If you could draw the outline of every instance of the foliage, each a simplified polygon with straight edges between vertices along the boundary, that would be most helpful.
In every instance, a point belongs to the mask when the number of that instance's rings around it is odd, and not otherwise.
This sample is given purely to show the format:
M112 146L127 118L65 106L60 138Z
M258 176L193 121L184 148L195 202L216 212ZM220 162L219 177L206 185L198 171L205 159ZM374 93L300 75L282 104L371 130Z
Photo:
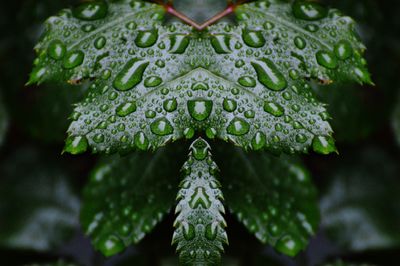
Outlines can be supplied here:
M317 187L321 187L322 229L342 249L336 254L321 253L317 263L313 259L308 263L322 265L327 257L369 254L371 249L398 249L398 214L395 176L399 170L394 162L398 159L388 128L380 129L388 120L396 100L398 45L393 33L399 24L379 12L392 4L372 1L352 1L261 0L246 4L235 0L223 11L225 1L198 1L176 0L172 7L165 1L93 0L63 10L40 27L39 22L57 9L71 5L74 1L23 0L0 11L3 37L0 43L1 72L0 139L5 138L0 155L0 193L0 255L10 250L4 263L14 265L9 257L21 257L18 262L53 261L60 252L70 259L68 243L61 251L57 249L76 227L78 201L70 183L84 185L81 214L82 230L89 236L94 248L109 257L126 250L124 255L107 260L94 256L93 265L117 265L126 258L127 265L176 265L176 259L161 259L176 248L182 265L265 265L267 261L273 265L304 264L305 255L290 259L276 255L273 249L292 258L307 248L309 239L319 231L319 214L316 188L309 172L313 173ZM21 94L31 47L42 31L42 37L36 47L37 56L29 82L30 87ZM363 55L365 47L358 38L359 33L369 48L368 58L378 89L366 89L354 83L372 84ZM163 217L171 224L173 207L176 206L173 241L174 247L166 248ZM340 149L340 157L305 157L306 164L290 154L314 151L323 154L335 153L337 144ZM61 165L48 151L60 152L58 144L68 131ZM359 26L338 10L328 8L317 2L330 2L359 20ZM19 147L35 141L44 151L36 153ZM371 142L391 148L389 152L364 149ZM87 152L105 154L91 171L91 166L97 157L85 154L75 157L68 156ZM25 258L12 250L22 249L43 250ZM24 239L41 239L12 245L9 238L24 235ZM266 249L251 243L251 235L272 248ZM252 234L247 236L237 228L234 217ZM181 170L182 180L179 185L179 170L189 146L189 157ZM47 210L55 219L34 219ZM219 10L226 13L215 20L206 20ZM397 128L398 119L395 111L392 117L393 130ZM76 262L86 265L92 259L82 260L78 255ZM15 154L29 154L21 163ZM377 262L373 257L353 261ZM321 240L320 234L311 246L312 250ZM20 7L17 15L6 11ZM44 223L49 230L32 230L28 228L43 228ZM396 13L397 4L393 4L390 13ZM195 20L191 22L176 10ZM89 181L83 179L90 170ZM134 250L127 248L140 242ZM332 265L346 265L340 261ZM8 23L15 17L16 24ZM65 165L75 169L73 173Z

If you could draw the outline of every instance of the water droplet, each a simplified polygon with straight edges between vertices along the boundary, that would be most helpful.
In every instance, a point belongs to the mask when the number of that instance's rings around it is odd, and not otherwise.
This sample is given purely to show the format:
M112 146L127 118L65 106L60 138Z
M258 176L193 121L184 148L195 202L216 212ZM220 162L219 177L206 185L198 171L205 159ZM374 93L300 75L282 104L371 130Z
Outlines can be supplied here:
M66 140L66 145L65 143L64 151L70 153L74 155L83 153L87 150L88 146L88 142L86 137L84 136L69 136Z
M317 20L319 20L327 16L328 12L326 8L319 4L315 2L307 2L303 0L299 0L301 1L295 1L293 5L293 13L295 17L300 19L312 21Z
M266 142L266 137L264 133L262 132L257 132L253 138L251 143L253 150L257 150L256 151L261 149L265 146Z
M317 136L313 138L312 146L314 151L321 154L326 155L337 151L335 144L335 140L330 136Z
M160 77L156 76L150 76L145 79L144 84L147 87L156 87L160 85L163 81Z
M137 85L142 81L143 75L144 72L149 64L149 62L145 61L143 61L137 58L132 58L134 59L129 60L120 72L116 77L113 84L116 89L122 91L126 91L131 89Z
M63 58L65 54L66 50L66 46L65 45L62 41L58 40L55 40L51 42L48 47L48 53L50 57L56 60L59 60Z
M227 54L231 53L230 44L230 38L228 35L222 34L216 34L218 35L213 35L213 37L211 39L211 43L216 53L221 54Z
M172 134L174 131L174 129L168 119L164 118L160 118L151 123L150 128L153 134L159 135L160 136L164 136Z
M214 139L217 133L216 129L212 127L208 127L210 128L207 128L205 134L206 132L206 136L210 139Z
M251 47L258 48L263 47L266 41L261 31L243 30L242 37L245 44Z
M135 102L126 102L128 103L121 104L121 105L117 107L116 112L117 115L121 117L124 117L136 111L137 107Z
M170 36L171 46L169 52L173 54L183 54L186 50L190 42L190 39L185 35L181 34L178 34Z
M264 111L269 113L270 114L274 116L279 117L284 115L284 108L280 105L276 103L272 102L265 102L264 107Z
M187 241L191 240L195 238L195 229L194 225L186 223L184 224L186 225L185 227L182 223L183 229L183 233L184 237Z
M95 41L94 44L95 48L100 50L100 49L104 48L104 45L105 47L107 41L105 37L104 36L100 36L102 37L98 37Z
M299 143L305 143L308 139L306 135L302 134L297 134L296 137L296 141Z
M195 130L192 128L186 128L183 133L184 133L184 135L186 139L190 139L193 138L194 134L195 134Z
M212 111L213 106L213 102L210 100L204 100L198 99L200 100L189 100L187 103L188 110L191 117L197 121L203 121L207 119L210 115Z
M212 224L208 224L205 229L205 236L208 240L212 240L211 241L216 239L217 235L217 229L215 223L214 225Z
M146 135L142 132L138 132L134 137L134 142L136 147L141 150L147 150L149 145L149 141Z
M316 55L317 62L322 66L329 69L333 69L337 68L338 62L334 54L328 51L318 51Z
M125 249L125 246L122 240L116 236L114 235L110 235L112 236L107 236L100 240L99 241L97 245L97 248L101 251L104 256L108 257L116 254L119 253Z
M191 146L192 153L195 159L200 161L205 159L207 156L210 148L207 142L201 138L198 138Z
M354 73L361 82L366 82L364 83L372 84L372 83L370 75L367 70L359 67L355 67L353 70Z
M295 239L292 237L288 235L285 235L277 241L276 245L276 249L281 252L292 257L298 254L298 253L302 248L302 246L299 240Z
M87 20L89 21L96 20L104 18L107 14L108 8L106 2L100 1L93 1L95 2L90 2L84 3L75 8L74 8L72 12L75 17L82 20Z
M141 48L147 48L152 46L157 42L158 38L158 33L156 30L153 30L149 31L139 31L139 32L135 40L136 47L137 46Z
M254 118L255 116L255 111L253 110L248 110L244 112L244 116L247 118Z
M74 51L68 52L63 61L63 67L66 69L72 69L82 64L84 60L84 56L85 56L83 52L78 50L79 51Z
M174 97L174 99L169 99L164 101L163 106L165 110L165 111L170 112L172 112L176 110L177 108L177 101Z
M104 142L104 135L102 134L97 134L93 137L93 141L97 143L100 143Z
M223 102L223 107L225 111L229 112L233 112L235 111L237 107L237 103L236 101L231 99L225 98Z
M227 128L227 133L231 135L240 136L244 135L248 133L250 129L250 125L244 119L235 117L234 120L233 118Z
M282 73L281 73L273 62L266 58L261 58L263 59L256 61L258 62L252 62L252 65L257 73L258 79L263 85L270 89L275 91L279 91L285 89L287 85L287 82L285 78Z
M238 79L239 84L245 87L255 87L256 85L256 80L250 76L243 76Z
M302 37L298 36L294 38L294 43L297 48L302 50L303 49L306 47L306 42Z
M152 118L156 117L156 112L152 110L147 110L145 113L145 117L148 118Z
M352 55L353 51L351 44L348 41L344 40L340 40L335 46L335 53L338 58L342 60L346 60L347 59Z

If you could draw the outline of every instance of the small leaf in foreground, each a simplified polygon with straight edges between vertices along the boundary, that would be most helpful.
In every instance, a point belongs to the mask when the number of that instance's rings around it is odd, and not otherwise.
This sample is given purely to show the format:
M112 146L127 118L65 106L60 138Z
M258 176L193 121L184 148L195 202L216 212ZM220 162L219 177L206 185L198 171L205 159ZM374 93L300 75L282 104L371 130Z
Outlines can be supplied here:
M205 140L200 138L194 141L190 149L189 158L184 165L182 170L185 177L180 184L180 190L177 197L179 201L176 208L177 216L174 224L175 230L173 237L172 243L177 245L177 251L179 252L180 260L182 265L219 265L224 244L228 244L228 239L225 231L226 223L223 217L225 210L222 202L223 198L219 181L215 178L219 168L211 158L210 147Z

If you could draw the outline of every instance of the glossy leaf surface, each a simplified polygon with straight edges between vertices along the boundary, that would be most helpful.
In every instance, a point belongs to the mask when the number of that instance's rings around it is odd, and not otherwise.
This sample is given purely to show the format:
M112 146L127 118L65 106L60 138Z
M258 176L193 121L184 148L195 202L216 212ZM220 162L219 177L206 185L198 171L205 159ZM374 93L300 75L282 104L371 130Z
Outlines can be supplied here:
M59 16L50 18L47 23L48 30L37 47L38 55L29 83L57 80L76 83L83 79L93 79L92 85L85 100L76 106L65 150L74 153L84 152L89 146L96 152L111 152L133 149L154 149L172 140L192 137L194 131L205 131L208 137L229 140L244 148L263 149L290 152L306 152L312 146L317 153L327 154L336 151L324 106L316 100L307 82L311 78L327 83L337 80L355 80L359 82L371 82L362 55L364 48L353 32L354 23L351 19L317 4L311 4L321 14L311 19L299 12L300 5L275 1L261 1L236 7L238 25L220 23L203 32L194 31L191 27L178 23L165 26L162 21L164 9L159 6L138 1L124 1L106 4L100 1L84 5L72 10L65 10ZM82 12L92 4L99 13L87 18ZM83 147L76 149L83 142L87 143Z

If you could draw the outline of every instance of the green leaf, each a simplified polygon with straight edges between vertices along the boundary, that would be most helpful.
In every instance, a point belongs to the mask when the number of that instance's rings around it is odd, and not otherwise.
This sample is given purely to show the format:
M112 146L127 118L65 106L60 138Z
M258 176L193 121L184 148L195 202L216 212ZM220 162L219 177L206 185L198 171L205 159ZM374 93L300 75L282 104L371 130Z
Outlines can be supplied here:
M107 158L100 162L91 175L90 180L84 191L84 203L81 213L81 221L84 231L91 237L94 247L108 257L123 251L126 247L137 243L157 225L174 204L175 200L176 187L179 183L176 173L179 169L179 156L179 149L160 149L155 154L145 153L135 153L125 157L116 156ZM176 157L176 161L170 159Z
M179 23L163 26L162 18L163 8L153 4L126 0L106 5L99 2L83 5L98 5L101 14L94 20L87 18L83 20L74 17L84 6L74 10L65 10L59 16L50 18L47 23L48 30L36 48L39 55L29 83L54 80L75 82L89 78L94 80L85 100L77 105L75 111L77 115L68 130L72 138L83 136L94 152L112 152L134 148L143 149L156 148L172 140L192 137L194 131L206 131L208 137L229 140L243 147L257 149L267 148L273 150L291 152L306 152L310 146L323 154L335 151L324 106L316 100L306 80L312 78L328 83L334 80L353 80L371 82L362 55L364 48L353 32L353 22L350 18L339 15L336 10L326 10L319 6L325 17L315 21L294 18L293 12L299 7L277 1L263 1L238 7L236 11L240 21L237 26L221 23L209 28L207 32L196 32L190 27ZM314 145L313 141L322 142L328 146Z
M341 246L351 251L359 251L396 248L400 246L400 207L398 203L400 199L398 191L400 184L398 176L400 169L397 157L392 158L385 152L377 148L369 148L342 155L342 160L332 165L331 169L327 168L325 176L331 180L322 195L320 204L322 221L322 227L326 230L329 237Z
M70 174L65 165L54 159L54 154L40 152L32 148L18 149L0 164L0 246L10 249L18 249L42 251L48 251L58 247L64 241L69 239L78 226L78 220L79 200L68 179Z
M230 209L247 228L253 234L263 243L271 245L280 252L293 257L300 251L306 248L310 237L315 234L319 223L319 213L315 188L308 172L298 160L285 156L275 157L265 153L246 153L238 148L225 147L218 151L217 158L221 165L221 170L224 174L221 178L226 202ZM229 159L223 158L229 153Z
M225 231L226 223L222 215L225 213L224 207L222 202L223 198L219 182L215 176L218 171L217 166L211 157L211 148L205 140L199 138L191 145L189 157L182 169L184 176L185 176L180 185L181 188L177 197L179 201L176 208L177 217L174 224L175 230L173 237L172 243L177 245L177 250L180 256L181 265L219 265L221 257L220 252L223 252L223 244L228 244L228 239Z

